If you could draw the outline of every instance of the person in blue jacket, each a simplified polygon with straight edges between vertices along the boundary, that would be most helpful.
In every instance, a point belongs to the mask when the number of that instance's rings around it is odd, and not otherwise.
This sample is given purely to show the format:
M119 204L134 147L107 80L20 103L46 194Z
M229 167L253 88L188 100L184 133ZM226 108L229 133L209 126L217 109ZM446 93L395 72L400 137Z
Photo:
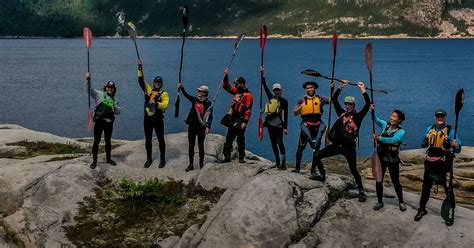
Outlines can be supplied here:
M204 165L204 158L205 154L204 145L205 137L210 131L211 126L213 118L212 111L212 102L208 100L209 88L205 85L200 86L197 90L197 96L192 96L187 93L182 83L178 83L178 88L189 101L192 105L186 120L186 124L188 125L188 138L189 148L188 152L189 156L189 165L185 170L186 172L190 171L194 169L194 151L196 136L198 140L199 158L199 163L201 169Z
M389 122L383 120L376 116L375 123L384 131L379 135L372 135L377 142L377 153L381 162L382 176L382 182L376 182L376 190L378 202L373 208L374 210L378 210L384 207L383 198L383 181L384 175L388 167L393 186L396 192L399 202L399 208L402 212L407 210L406 204L404 203L402 186L399 179L399 165L401 161L399 157L399 152L402 141L405 135L405 130L400 125L405 119L405 114L399 110L394 110L391 115ZM372 107L373 111L374 107Z
M447 112L442 109L438 109L435 113L435 118L436 124L428 127L422 138L421 147L428 148L426 158L424 164L424 173L422 189L419 208L414 220L419 221L423 216L427 214L426 206L429 199L433 184L442 185L447 197L447 173L450 172L454 157L452 153L457 153L461 152L461 142L459 138L454 136L454 131L451 126L446 124L447 118ZM453 220L448 220L445 224L449 226L453 224Z

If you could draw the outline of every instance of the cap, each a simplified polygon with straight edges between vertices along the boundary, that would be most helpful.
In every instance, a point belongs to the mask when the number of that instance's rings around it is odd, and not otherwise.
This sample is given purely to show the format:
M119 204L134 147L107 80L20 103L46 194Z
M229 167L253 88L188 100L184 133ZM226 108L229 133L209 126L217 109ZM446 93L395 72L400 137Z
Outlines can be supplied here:
M272 88L274 89L272 90L279 89L281 90L282 88L280 84L278 83L274 83Z
M438 109L437 111L436 109L435 116L446 116L447 114L447 112L443 109Z
M111 80L112 81L108 81L106 84L106 87L111 87L115 88L115 82Z
M312 85L316 88L314 89L318 89L318 87L319 87L317 83L313 81L309 81L305 82L302 86L304 89L305 87L306 89L307 85Z
M161 76L156 76L154 80L153 81L153 82L157 82L163 84L163 80Z
M352 96L346 96L344 99L344 103L351 103L351 104L355 103L355 98Z
M200 91L204 92L209 93L209 89L208 86L204 85L202 85L196 89L199 91Z

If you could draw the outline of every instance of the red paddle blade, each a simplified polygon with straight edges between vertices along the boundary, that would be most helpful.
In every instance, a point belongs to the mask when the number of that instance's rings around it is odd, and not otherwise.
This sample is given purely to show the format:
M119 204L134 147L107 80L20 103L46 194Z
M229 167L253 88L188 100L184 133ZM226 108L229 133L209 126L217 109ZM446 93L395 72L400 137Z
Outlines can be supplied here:
M260 47L262 50L265 46L267 38L267 29L266 25L263 25L261 29L260 30Z
M91 30L87 27L86 26L83 30L84 41L85 43L86 48L88 48L88 49L92 47L92 34Z
M92 131L93 127L93 118L94 112L90 109L89 108L88 115L87 126L87 130L88 132Z
M259 141L262 141L263 139L264 134L264 130L263 121L261 117L259 118L258 131L258 137Z
M367 67L369 71L372 71L372 43L368 43L366 46L365 51L365 55Z
M382 182L382 174L381 163L378 154L375 152L374 152L371 159L372 165L372 173L373 177L376 181L377 182Z
M334 58L336 56L337 48L338 36L337 32L334 32L333 37L332 43L333 49L333 54Z

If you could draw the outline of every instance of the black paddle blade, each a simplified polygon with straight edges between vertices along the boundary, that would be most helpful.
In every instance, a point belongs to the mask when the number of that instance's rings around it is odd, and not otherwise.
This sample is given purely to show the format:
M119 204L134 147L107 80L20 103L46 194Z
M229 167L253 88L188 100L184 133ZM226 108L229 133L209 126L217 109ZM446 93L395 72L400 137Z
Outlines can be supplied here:
M180 98L178 94L177 99L175 102L175 111L174 115L176 119L177 118L179 117L180 105Z
M185 30L188 25L189 9L187 5L185 5L180 8L180 9L182 13L182 17L183 27Z
M130 36L132 40L136 41L137 36L136 27L132 22L128 22L127 25L127 29Z
M456 95L455 109L455 113L458 114L460 114L459 113L463 107L465 94L463 89L461 89L459 90L458 91Z
M443 201L441 209L441 217L447 222L452 224L454 220L455 199L454 193L450 187L447 198Z
M322 74L319 72L312 69L306 69L302 71L301 74L304 74L309 76L318 77L322 77Z

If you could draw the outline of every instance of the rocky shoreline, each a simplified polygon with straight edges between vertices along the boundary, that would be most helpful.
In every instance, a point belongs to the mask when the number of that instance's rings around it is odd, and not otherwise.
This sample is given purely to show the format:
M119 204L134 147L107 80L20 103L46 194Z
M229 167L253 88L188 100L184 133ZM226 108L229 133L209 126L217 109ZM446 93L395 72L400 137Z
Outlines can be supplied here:
M206 156L204 168L185 173L184 169L187 165L187 150L182 147L188 141L185 133L167 134L168 147L167 166L161 170L155 164L149 169L143 169L144 141L116 141L113 155L118 164L115 168L100 162L96 170L88 169L89 154L58 154L40 155L29 158L0 158L0 238L0 247L75 247L65 236L64 226L73 226L79 203L87 196L93 196L97 181L104 178L114 181L124 179L139 181L155 178L165 181L181 181L186 184L195 184L209 190L216 187L225 190L219 200L210 210L204 223L192 225L180 237L171 233L155 242L156 247L309 247L360 246L443 246L468 247L474 243L474 211L460 206L456 207L456 222L450 227L445 226L439 214L440 201L430 200L429 213L421 222L413 222L419 196L407 192L406 201L409 207L407 213L399 211L390 188L386 191L387 198L386 207L380 211L373 211L372 207L376 200L375 193L369 186L367 203L357 202L352 179L341 174L341 162L327 161L329 170L337 173L330 173L326 183L309 180L305 173L298 174L270 169L270 161L247 152L248 163L243 165L238 163L220 164L216 162L221 156L223 137L218 135L210 135L206 141ZM87 148L91 145L87 140L75 140L34 131L13 125L0 125L0 152L27 149L23 147L10 145L21 141L69 144ZM406 163L418 161L420 153L411 154L407 153ZM466 149L464 156L472 155L472 149ZM459 156L469 165L473 161ZM99 162L105 157L99 156Z

